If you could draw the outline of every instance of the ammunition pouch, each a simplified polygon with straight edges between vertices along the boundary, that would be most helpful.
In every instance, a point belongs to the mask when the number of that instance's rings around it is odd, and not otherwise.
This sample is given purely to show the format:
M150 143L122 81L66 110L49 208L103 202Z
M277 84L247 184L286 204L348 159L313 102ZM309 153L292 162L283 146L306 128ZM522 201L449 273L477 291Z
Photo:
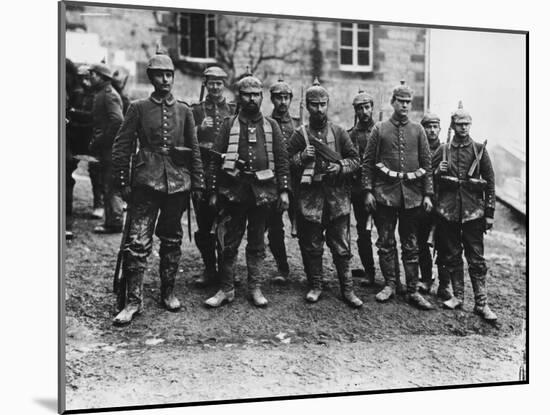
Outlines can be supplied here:
M181 146L181 147L178 146L169 148L168 153L174 164L179 167L190 166L191 162L192 151L190 148Z
M487 186L487 181L483 179L469 178L465 183L465 187L471 191L476 192L484 192Z
M224 159L222 166L222 170L227 174L235 178L238 174L238 168L237 164L238 160L238 153L234 152L230 153L226 153Z
M386 176L391 178L398 179L406 181L413 181L421 178L426 175L426 169L420 168L412 172L400 172L392 170L387 167L381 162L375 164L377 168L378 168L379 172Z
M276 177L275 176L274 172L270 169L266 169L262 170L256 171L253 173L255 174L255 178L260 182L266 182L274 179Z
M214 143L210 142L206 142L204 143L200 143L199 146L202 161L204 162L208 162L211 158L211 154Z
M442 175L439 179L439 183L442 190L457 190L461 186L470 191L475 192L483 192L486 188L487 184L486 180L482 179L470 178L466 180L462 180L454 176Z
M439 183L442 190L455 190L459 188L461 180L454 176L442 175L439 178Z

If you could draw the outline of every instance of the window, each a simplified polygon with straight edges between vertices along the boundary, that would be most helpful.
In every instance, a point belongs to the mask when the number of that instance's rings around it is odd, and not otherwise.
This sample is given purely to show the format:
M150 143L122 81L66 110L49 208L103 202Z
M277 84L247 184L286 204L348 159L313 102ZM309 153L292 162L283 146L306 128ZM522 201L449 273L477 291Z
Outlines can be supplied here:
M346 71L370 72L373 68L372 61L372 25L360 23L340 23L340 47L339 49L340 69Z
M214 62L216 57L217 42L216 37L216 18L214 14L185 13L181 13L178 20L180 37L179 48L180 58L190 61L203 62Z

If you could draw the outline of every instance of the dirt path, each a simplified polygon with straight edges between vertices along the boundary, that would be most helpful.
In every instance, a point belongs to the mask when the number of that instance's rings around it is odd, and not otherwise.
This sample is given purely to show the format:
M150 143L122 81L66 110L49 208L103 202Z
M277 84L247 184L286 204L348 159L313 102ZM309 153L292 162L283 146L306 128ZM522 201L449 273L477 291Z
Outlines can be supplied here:
M499 325L495 327L485 323L472 313L473 297L470 282L466 278L466 302L464 310L454 311L439 309L425 313L408 306L401 297L384 305L377 303L373 297L383 282L378 272L376 287L366 287L357 282L357 293L366 303L361 310L352 310L342 302L329 255L325 255L325 278L327 287L319 304L306 304L303 299L306 288L302 278L302 266L296 241L289 238L287 247L291 268L291 283L281 287L268 282L275 268L269 253L264 268L264 291L271 304L267 309L257 310L246 299L246 282L238 288L236 302L216 310L205 309L201 304L214 290L197 288L192 284L192 276L200 271L199 255L195 247L185 241L176 291L184 306L180 313L168 313L159 306L158 256L156 244L145 281L145 312L127 328L114 328L111 323L114 309L111 278L119 236L96 236L90 232L96 222L90 220L89 182L82 167L77 171L75 237L68 245L66 260L67 409L257 397L461 384L517 381L524 341L521 332L525 311L525 227L515 215L501 205L497 210L495 231L488 235L486 251L490 269L489 296L491 306L499 316ZM237 272L246 275L243 255L237 263ZM433 295L431 301L441 305Z

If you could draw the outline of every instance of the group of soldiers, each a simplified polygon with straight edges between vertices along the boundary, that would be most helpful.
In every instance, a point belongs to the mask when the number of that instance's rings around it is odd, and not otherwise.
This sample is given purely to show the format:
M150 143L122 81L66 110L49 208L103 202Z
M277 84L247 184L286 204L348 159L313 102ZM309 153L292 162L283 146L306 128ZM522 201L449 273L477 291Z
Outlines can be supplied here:
M127 226L124 244L125 303L113 321L117 325L128 324L143 307L143 277L152 247L153 232L160 240L161 302L170 312L182 307L174 292L183 235L181 217L193 202L198 229L193 236L205 266L196 283L215 287L215 294L205 300L205 306L219 307L234 300L239 276L234 273L235 261L245 230L247 234L246 259L249 296L257 308L269 304L261 289L266 232L278 272L275 281L284 282L290 277L286 251L283 213L288 210L293 236L297 236L309 287L304 299L315 304L323 291L323 252L325 239L332 255L343 300L353 308L364 305L354 292L352 274L361 274L368 284L374 283L375 271L371 234L374 222L378 233L378 259L385 286L376 295L376 301L385 302L401 291L411 305L426 311L435 308L425 296L433 285L431 239L435 239L439 283L437 295L448 309L462 308L464 300L464 274L462 254L464 249L475 298L474 311L490 323L498 319L487 303L486 275L488 270L483 255L483 234L492 227L495 207L494 175L485 145L473 141L469 134L472 118L460 105L450 118L455 137L440 144L440 117L427 112L419 125L408 118L414 91L403 82L392 90L391 104L394 111L390 119L376 123L373 119L374 98L362 90L351 101L357 122L349 131L329 120L329 92L316 80L305 92L305 108L310 115L307 123L288 114L294 91L283 79L270 86L272 116L262 115L263 84L249 72L236 83L236 104L227 102L224 93L227 74L219 67L208 67L204 72L205 100L190 106L174 98L171 92L174 80L174 64L167 55L157 54L149 60L147 72L154 89L150 97L132 102L114 138L111 151L112 181L117 193L128 203ZM358 251L364 270L351 270L350 216L352 205L357 225ZM398 225L406 287L401 286L395 234Z

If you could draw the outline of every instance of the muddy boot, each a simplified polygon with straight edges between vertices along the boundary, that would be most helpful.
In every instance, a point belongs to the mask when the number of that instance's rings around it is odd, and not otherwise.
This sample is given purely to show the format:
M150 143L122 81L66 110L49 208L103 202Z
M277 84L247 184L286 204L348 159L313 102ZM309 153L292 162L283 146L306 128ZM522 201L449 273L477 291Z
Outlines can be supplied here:
M432 304L425 299L418 291L417 285L418 283L418 277L419 267L417 263L404 263L405 274L407 283L407 299L410 304L422 310L431 310L434 308Z
M215 308L219 307L225 303L230 303L234 300L235 296L235 291L233 290L226 292L220 289L215 295L211 297L204 301L205 305L210 307Z
M453 288L453 296L449 299L443 303L444 307L451 309L461 308L463 304L464 298L464 271L463 266L459 266L455 267L448 267L448 271L450 274L451 283Z
M405 285L403 285L400 276L400 269L399 260L397 256L397 254L394 259L395 279L395 293L401 296L403 296L407 294L407 290Z
M322 292L322 275L313 275L309 277L310 289L306 295L306 301L313 303L318 301Z
M279 268L278 270L278 274L273 278L273 282L277 284L284 284L288 282L289 274L289 273L288 269L284 269Z
M102 219L104 216L104 208L100 207L95 207L97 208L94 208L91 215L92 219Z
M168 311L178 311L181 307L180 301L174 296L174 289L179 260L179 252L174 251L161 255L159 271L161 283L161 302Z
M349 259L345 258L339 258L334 261L336 269L340 284L341 293L344 301L349 305L356 308L361 307L364 303L353 293L353 282L349 264Z
M250 290L250 296L254 305L257 307L263 307L267 306L268 302L267 300L261 291L260 287L255 287Z
M375 297L376 301L381 302L386 302L390 300L395 294L395 288L393 284L389 285L386 285L381 291L377 293Z
M126 325L130 323L135 315L140 313L142 309L143 274L140 272L130 272L125 270L127 277L127 303L124 309L119 312L113 320L113 325Z
M360 236L357 241L359 257L364 268L362 271L362 277L365 278L364 285L370 285L374 284L375 278L375 271L373 255L370 231ZM352 274L355 278L354 271L357 270L352 270Z
M202 273L197 276L194 282L199 286L205 286L214 283L217 275L215 249L215 242L214 238L210 237L208 239L204 239L198 232L195 232L194 237L196 246L199 250L204 264L204 269Z
M495 322L497 318L496 314L491 310L487 304L486 273L474 273L470 271L470 276L474 293L475 303L474 309L474 313L481 316L485 320L489 322Z
M428 252L428 257L422 258L421 256L419 259L420 274L421 276L420 280L417 285L419 292L423 294L429 294L433 283L432 262L431 257Z
M437 296L444 301L450 300L454 296L450 288L451 279L451 275L450 271L448 267L444 265L438 265L438 275L439 285L437 291Z

